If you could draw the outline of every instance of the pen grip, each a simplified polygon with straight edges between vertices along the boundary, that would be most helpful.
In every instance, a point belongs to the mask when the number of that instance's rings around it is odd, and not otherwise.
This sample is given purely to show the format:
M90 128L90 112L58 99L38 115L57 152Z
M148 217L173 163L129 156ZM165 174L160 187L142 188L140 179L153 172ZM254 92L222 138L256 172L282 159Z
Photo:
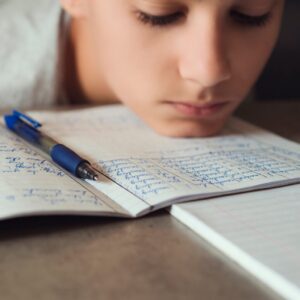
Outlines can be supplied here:
M50 155L54 162L55 162L63 168L70 172L71 173L75 176L77 176L77 172L78 168L79 165L84 162L88 163L87 161L83 159L70 149L65 146L61 144L56 144L51 150Z

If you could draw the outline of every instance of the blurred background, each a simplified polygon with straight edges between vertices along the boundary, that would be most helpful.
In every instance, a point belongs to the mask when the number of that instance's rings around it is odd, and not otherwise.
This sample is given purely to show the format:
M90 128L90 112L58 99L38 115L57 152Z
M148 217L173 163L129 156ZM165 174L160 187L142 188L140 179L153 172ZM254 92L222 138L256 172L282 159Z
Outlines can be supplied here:
M283 27L279 41L277 46L265 70L255 88L253 97L258 100L269 100L292 99L298 99L300 102L300 0L286 0L286 9L283 22Z

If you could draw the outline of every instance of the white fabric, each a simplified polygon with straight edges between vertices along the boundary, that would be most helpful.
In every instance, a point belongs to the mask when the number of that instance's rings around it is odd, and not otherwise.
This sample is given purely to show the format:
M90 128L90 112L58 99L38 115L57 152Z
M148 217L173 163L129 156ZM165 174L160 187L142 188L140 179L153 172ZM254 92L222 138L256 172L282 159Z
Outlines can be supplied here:
M58 67L59 57L59 40L61 12L59 0L0 0L0 40L1 44L0 49L0 110L4 110L12 108L35 108L48 107L58 102L59 86L59 71Z

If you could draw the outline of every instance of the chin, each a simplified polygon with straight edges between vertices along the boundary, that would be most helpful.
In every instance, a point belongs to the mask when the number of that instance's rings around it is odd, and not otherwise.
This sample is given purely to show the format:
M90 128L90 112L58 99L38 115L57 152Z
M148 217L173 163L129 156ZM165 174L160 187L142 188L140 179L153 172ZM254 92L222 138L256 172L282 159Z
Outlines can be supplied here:
M197 124L168 124L164 126L156 127L154 127L154 129L158 134L170 137L177 138L187 138L206 137L210 137L218 135L224 127L225 121L223 121L223 122L203 124L195 123Z

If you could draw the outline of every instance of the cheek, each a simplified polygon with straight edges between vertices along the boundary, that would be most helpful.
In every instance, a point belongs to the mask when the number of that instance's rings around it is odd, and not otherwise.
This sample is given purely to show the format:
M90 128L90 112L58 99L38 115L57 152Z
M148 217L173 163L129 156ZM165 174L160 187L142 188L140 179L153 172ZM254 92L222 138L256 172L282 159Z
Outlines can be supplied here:
M167 86L166 81L170 81L170 65L175 66L170 61L170 54L167 41L163 38L157 42L157 34L134 19L134 14L126 9L120 9L118 5L118 8L111 7L111 11L108 11L106 6L106 13L100 16L98 14L92 17L90 21L93 33L93 39L95 43L97 61L103 76L108 84L120 100L127 103L136 101L145 104L159 98L165 92L163 86ZM115 19L110 18L110 13L114 13ZM118 20L116 23L114 19Z
M140 39L134 34L135 30L125 25L126 26L121 35L119 30L115 31L111 29L109 36L105 38L105 44L99 44L98 49L100 63L102 72L108 83L115 92L119 98L131 98L134 96L140 96L150 91L149 88L155 79L153 75L157 73L158 65L151 61L151 57L153 57L148 49L141 43L137 43Z
M233 38L232 43L234 50L231 57L232 67L235 73L235 83L237 91L238 89L246 91L250 89L256 81L262 71L268 60L271 54L277 40L279 29L279 22L274 24L274 25L267 28L261 30L261 32L255 31L252 33L245 34L244 36L240 35Z

